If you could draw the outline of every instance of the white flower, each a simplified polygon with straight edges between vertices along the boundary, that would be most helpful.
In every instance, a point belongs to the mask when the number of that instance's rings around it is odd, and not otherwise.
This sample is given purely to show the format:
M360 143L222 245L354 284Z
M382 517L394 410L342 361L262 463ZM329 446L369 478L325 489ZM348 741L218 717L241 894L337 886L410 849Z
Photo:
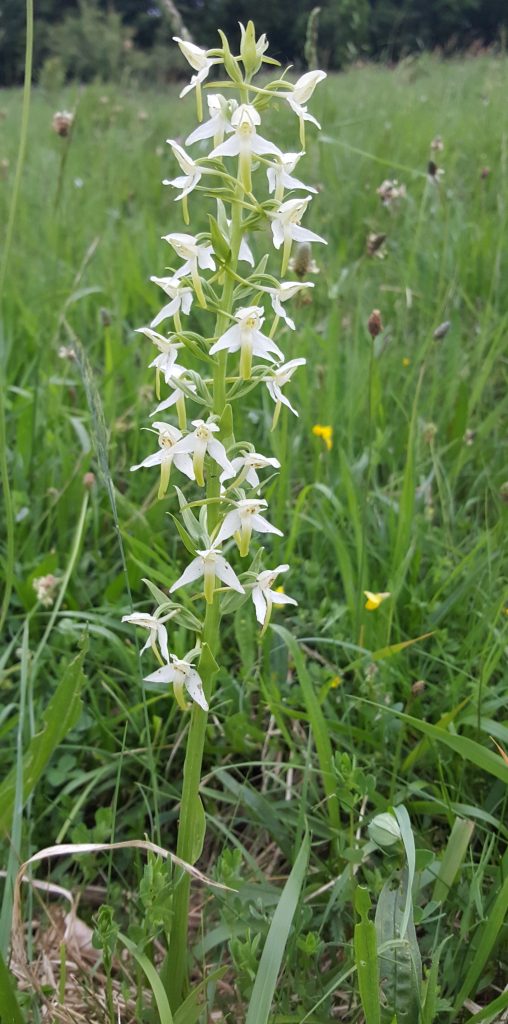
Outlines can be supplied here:
M141 463L131 467L131 472L140 469L160 465L161 469L161 482L159 490L159 497L164 496L168 488L171 468L173 462L179 471L183 473L190 479L194 480L194 471L192 462L188 454L176 451L176 445L183 436L180 430L174 426L165 422L159 421L154 423L154 428L158 432L159 450L146 457Z
M234 535L242 557L248 554L251 536L252 532L271 533L283 537L282 531L270 524L259 512L267 508L267 502L262 499L243 499L235 503L235 509L227 513L213 544L218 545Z
M152 328L157 326L166 319L170 317L174 317L182 311L185 315L189 315L193 300L193 293L192 289L183 285L177 276L162 277L151 276L150 280L158 285L169 297L171 301L165 305L151 323Z
M160 354L149 364L150 368L156 367L159 372L162 372L167 383L175 366L179 350L183 347L182 343L175 342L170 338L166 338L150 328L139 328L136 333L141 333L148 337L159 350Z
M238 309L235 314L236 324L229 328L212 346L209 351L211 355L224 350L233 353L240 350L240 374L243 379L249 379L251 375L252 360L253 354L272 363L276 361L271 354L272 352L280 359L285 359L283 354L273 340L261 333L260 328L263 324L264 320L262 307L251 306Z
M286 604L298 605L296 601L282 592L274 591L272 587L279 574L287 572L290 567L286 564L277 566L274 570L265 570L258 574L252 592L252 597L256 612L256 618L265 630L270 620L273 604L279 605Z
M238 488L245 479L253 488L259 488L260 482L256 470L271 467L275 469L280 469L280 463L278 459L266 457L256 452L247 452L231 460L231 464L234 468L236 478L233 485ZM221 484L225 477L221 475Z
M249 104L241 104L232 114L231 123L235 133L232 137L213 149L209 155L210 159L227 156L239 156L239 168L241 181L246 191L250 192L252 188L251 177L251 166L253 154L262 155L270 153L282 156L281 152L275 144L257 134L257 127L261 122L260 116L255 107Z
M171 653L171 663L160 668L145 678L145 682L158 683L172 683L176 698L181 708L186 708L184 693L184 688L193 701L199 705L204 711L208 711L208 704L205 697L201 678L190 661L181 660Z
M313 193L317 193L316 189L305 184L297 178L292 177L292 173L298 161L304 155L303 151L298 153L283 153L277 162L271 165L267 170L268 185L270 193L275 193L275 200L280 203L283 197L284 189L301 189Z
M196 186L202 177L203 171L196 163L176 141L167 138L166 142L171 146L174 155L183 171L183 175L171 180L164 179L162 183L182 190L181 194L175 197L175 201L181 200L191 192Z
M208 75L211 68L214 64L220 62L218 58L208 58L207 51L190 42L185 41L179 37L173 37L173 40L177 42L182 53L190 65L198 73L192 76L191 81L180 93L180 98L182 98L194 88L201 85Z
M186 139L186 146L198 141L213 138L215 145L219 145L224 139L224 135L233 131L231 120L231 115L238 105L235 99L228 100L220 94L212 94L207 96L207 101L210 115L210 119L197 127Z
M264 379L269 393L276 405L273 422L272 429L276 426L280 412L282 403L286 406L297 416L299 415L281 390L291 379L293 374L298 366L307 364L305 358L300 358L289 361L276 369L270 371L270 376Z
M163 623L173 616L173 612L161 619L146 613L136 612L122 617L122 622L128 622L149 630L149 635L141 651L141 654L149 648L155 649L156 642L158 644L163 658L169 662L168 640L166 627Z
M228 478L234 476L234 470L228 458L223 444L212 435L220 430L218 425L210 419L206 422L200 419L191 422L196 429L177 442L176 449L177 454L184 453L193 455L193 465L196 480L199 486L204 486L203 470L205 454L208 453L213 460L228 474Z
M299 283L293 282L282 282L278 288L266 286L262 290L270 295L272 307L277 316L282 317L290 329L295 330L295 323L287 314L282 304L295 295L303 288L313 288L314 284L310 282L303 282Z
M261 122L260 116L255 107L249 104L240 104L233 113L231 119L231 124L234 131L234 136L216 147L208 156L212 159L221 156L235 156L243 153L263 155L269 153L273 153L282 156L281 152L275 144L257 134L257 127Z
M273 241L275 248L279 249L284 243L285 247L292 239L300 242L319 242L327 244L325 239L313 232L300 226L300 222L312 197L306 197L289 199L282 203L276 212L271 213Z
M398 181L395 179L393 180L387 179L375 190L380 197L382 204L387 207L391 207L392 204L397 204L398 200L407 197L406 188L404 184L399 185Z
M175 363L172 367L170 372L165 376L165 380L168 385L173 388L172 394L160 403L151 415L152 416L164 411L176 405L179 415L179 419L180 427L185 426L185 401L186 395L185 391L173 383L186 375L187 369ZM186 381L186 388L194 394L196 391L196 385L190 381Z
M183 265L174 273L176 278L191 276L197 296L201 304L206 305L198 269L206 269L215 270L215 263L212 255L213 251L212 246L198 243L194 236L184 233L170 233L162 238L171 245L179 257L184 260Z
M311 97L317 84L326 78L326 73L318 70L308 72L301 76L288 93L277 93L284 98L299 118L300 122L300 134L302 145L304 145L304 122L307 121L314 123L320 130L321 126L313 116L308 113L306 104Z
M254 257L249 245L246 240L245 236L242 236L239 249L238 258L239 261L243 261L248 263L254 267L255 263ZM226 219L228 229L232 228L231 227L231 220Z
M244 589L231 566L221 554L213 546L208 549L196 551L197 556L189 565L181 576L170 588L170 593L204 576L204 589L205 597L208 603L213 603L216 577L228 587L242 594L245 593Z

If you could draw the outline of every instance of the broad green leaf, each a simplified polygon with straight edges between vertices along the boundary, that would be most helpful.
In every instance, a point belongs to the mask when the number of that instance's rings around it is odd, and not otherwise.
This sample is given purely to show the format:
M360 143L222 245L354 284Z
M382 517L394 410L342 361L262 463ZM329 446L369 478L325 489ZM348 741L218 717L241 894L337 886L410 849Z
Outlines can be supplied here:
M381 1024L379 993L379 966L378 962L376 929L374 923L368 919L368 912L371 906L370 897L366 888L359 887L356 892L355 899L355 907L362 920L355 925L354 936L354 949L360 997L365 1017L365 1024Z
M291 872L282 892L270 926L257 972L250 1000L245 1024L267 1024L285 949L298 903L306 872L310 849L310 838L308 833L305 837Z
M432 895L432 900L441 902L446 899L461 867L474 831L474 822L456 818L440 865L439 872Z
M82 707L80 693L84 682L83 663L86 651L86 643L82 650L65 668L60 681L43 715L43 726L33 737L23 758L23 801L25 802L41 777L51 756L56 748L79 719ZM16 770L14 767L9 773L0 786L0 832L5 832L10 826L15 795L16 777Z
M404 870L397 884L392 877L384 886L381 892L376 910L375 922L379 960L380 984L384 1000L381 1009L381 1019L384 1024L390 1024L395 1015L398 1024L417 1024L419 1016L422 965L411 911L405 938L401 938L401 928L407 904L408 888L408 871Z

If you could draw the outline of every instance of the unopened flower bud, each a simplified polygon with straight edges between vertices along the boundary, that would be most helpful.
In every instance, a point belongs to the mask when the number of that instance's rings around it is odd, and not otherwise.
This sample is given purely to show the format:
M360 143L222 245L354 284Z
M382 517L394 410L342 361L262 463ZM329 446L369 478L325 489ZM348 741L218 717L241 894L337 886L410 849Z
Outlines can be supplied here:
M468 446L472 446L474 443L476 435L475 431L469 428L464 432L464 443Z
M74 119L74 115L70 112L66 111L59 111L54 114L52 121L52 129L61 137L66 137L70 134Z
M429 422L424 425L423 430L423 438L426 443L431 444L434 440L437 434L438 429L435 423Z
M388 812L377 815L368 826L368 832L371 840L381 847L391 847L401 840L401 835L400 828L394 815Z
M427 685L425 680L421 679L416 681L412 684L411 691L414 696L418 696L423 693Z
M440 340L444 338L448 332L451 326L451 321L445 321L438 326L433 333L433 338L436 340Z
M294 258L293 256L288 265L289 269L295 273L298 278L303 279L310 273L319 273L319 269L312 256L310 243L303 242L298 245Z
M481 171L480 176L482 180L485 180L490 176L491 172L490 168L488 166L484 166Z
M376 255L380 258L384 258L381 250L387 236L383 233L377 234L372 232L367 236L366 243L366 251L368 256L372 257Z
M383 328L382 320L380 311L378 309L374 309L371 313L368 319L367 326L369 333L373 339L375 338L382 332Z
M94 472L88 471L90 472L85 473L83 477L83 485L86 489L91 490L94 486L96 482L96 478Z
M431 150L435 152L442 152L444 149L444 144L440 135L437 135L432 141L430 145Z

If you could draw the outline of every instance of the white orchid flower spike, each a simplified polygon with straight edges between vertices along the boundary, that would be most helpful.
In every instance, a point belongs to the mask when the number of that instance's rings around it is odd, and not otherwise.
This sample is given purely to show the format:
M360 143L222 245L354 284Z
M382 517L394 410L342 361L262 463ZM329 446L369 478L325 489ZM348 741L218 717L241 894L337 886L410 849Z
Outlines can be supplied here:
M309 121L320 129L321 125L308 111L306 105L310 99L317 85L326 78L326 73L320 70L316 70L308 72L301 76L293 86L290 92L276 94L286 100L292 109L299 117L300 125L300 140L303 148L305 145L305 121Z
M252 591L252 597L256 612L256 618L262 627L262 632L264 633L270 621L273 605L279 605L288 604L297 605L297 601L281 591L276 591L272 589L274 583L279 575L288 571L289 567L287 564L277 566L274 570L265 570L258 574Z
M233 569L224 557L213 546L204 550L196 550L197 557L192 561L179 578L171 587L169 592L172 593L181 587L195 581L204 576L204 592L206 601L212 605L214 598L216 577L228 587L242 594L246 593Z
M251 377L252 359L254 355L273 363L275 362L272 353L279 359L284 359L284 355L272 339L262 333L260 329L264 322L263 307L252 306L238 309L234 315L237 323L228 329L210 348L210 355L225 350L230 353L240 351L240 376L245 380Z
M290 190L299 189L312 193L317 193L316 189L303 183L303 182L291 175L299 159L304 155L303 151L296 153L283 153L280 158L267 169L267 173L269 192L274 194L275 201L280 203L283 199L284 193L284 189Z
M173 179L163 179L162 184L171 186L182 190L179 195L175 197L175 201L185 200L184 205L184 221L189 224L189 218L188 209L186 203L186 198L199 182L204 173L203 169L189 156L181 145L174 140L168 139L167 142L171 147L174 155L183 173L184 174Z
M326 240L308 229L301 227L300 221L306 210L308 205L311 200L311 196L301 197L284 201L276 212L271 213L273 242L276 250L283 246L282 274L286 270L293 240L300 242L319 242L326 245Z
M178 470L186 475L189 479L194 480L195 476L192 461L188 454L176 451L176 445L183 435L179 429L172 425L165 422L160 421L153 424L154 428L158 432L159 450L146 457L141 463L131 467L131 471L135 471L141 468L149 468L159 464L161 471L161 479L158 496L161 499L166 493L169 485L170 473L173 463Z
M179 278L175 276L169 276L163 277L151 276L150 280L161 288L167 294L171 301L165 305L151 323L150 327L154 328L169 317L173 317L175 321L175 326L178 331L182 330L181 324L179 316L180 312L188 315L192 306L193 298L193 293L192 289L182 284Z
M203 116L202 107L201 84L208 76L210 70L213 65L221 62L219 58L210 58L207 51L192 43L176 36L172 39L177 42L183 55L191 66L197 73L191 77L191 81L180 93L180 98L182 98L195 88L196 92L198 118L201 122Z
M227 156L239 156L239 173L244 189L248 192L252 192L251 168L253 155L275 154L282 158L280 148L270 141L257 134L257 127L261 122L260 116L255 107L249 104L241 104L232 114L231 123L235 133L232 137L213 149L209 155L209 159Z
M233 99L228 101L225 97L219 94L212 94L207 96L207 101L210 117L207 121L197 127L186 139L186 145L191 145L195 142L213 138L215 147L223 143L224 135L230 133L234 130L231 122L231 116L238 106L237 101Z
M278 459L266 457L256 452L249 452L231 459L231 464L235 470L235 479L230 486L237 488L245 481L254 488L260 487L260 482L257 470L270 467L276 469L280 469L280 463ZM226 479L223 474L220 476L221 484Z
M313 282L282 282L277 288L265 286L262 290L270 295L272 307L277 317L282 318L290 329L295 330L295 323L287 314L282 304L292 298L300 291L305 288L314 288Z
M144 678L147 683L171 683L179 706L184 710L187 708L184 691L188 693L192 700L200 706L204 711L208 711L209 707L204 693L202 680L191 661L178 659L175 655L171 654L169 663Z
M138 328L136 333L141 333L147 337L156 347L160 353L149 365L150 368L155 367L157 371L156 386L157 397L160 398L160 383L159 379L161 372L167 383L175 366L179 351L183 347L182 343L174 341L172 337L168 338L148 327Z
M242 499L236 503L234 510L227 513L217 535L214 540L214 545L218 545L229 538L235 536L241 557L245 557L248 554L252 532L269 533L283 536L282 532L267 521L260 513L267 508L267 502L263 499Z
M283 387L290 382L293 374L298 367L306 364L305 358L299 358L290 361L271 371L269 377L265 377L264 380L270 395L276 405L273 418L272 431L277 424L279 417L282 404L286 406L295 416L299 415L282 391Z
M201 419L191 421L196 430L179 440L175 448L176 453L192 454L195 477L199 486L204 486L204 458L207 453L223 470L230 477L234 476L234 469L229 460L224 445L213 435L221 429L211 418L206 422Z
M202 306L206 305L200 276L199 269L206 269L215 270L215 265L212 246L200 244L194 236L184 233L175 232L161 237L171 245L178 256L185 261L174 275L177 279L186 276L191 277L198 299Z
M168 640L166 627L164 623L174 616L175 612L171 612L166 616L159 618L146 613L135 612L128 615L124 615L121 621L133 624L149 630L149 636L141 650L141 654L151 647L157 653L157 644L164 659L169 662Z

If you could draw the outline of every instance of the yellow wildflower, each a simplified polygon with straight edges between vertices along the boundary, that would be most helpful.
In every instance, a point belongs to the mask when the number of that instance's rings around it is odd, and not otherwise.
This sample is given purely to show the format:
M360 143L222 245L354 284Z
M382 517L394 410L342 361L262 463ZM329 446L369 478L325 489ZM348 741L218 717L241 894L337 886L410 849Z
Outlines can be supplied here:
M312 432L314 436L322 438L328 451L332 450L333 442L333 426L316 424L312 428Z
M367 599L364 608L370 611L377 610L384 600L390 597L390 592L380 592L374 593L367 590L363 592Z
M411 363L411 361L409 357L403 357L402 362L402 366L405 368L409 367Z
M281 585L276 588L275 587L275 592L280 594L284 594L285 592L284 587L285 586Z
M342 683L342 678L340 675L336 675L331 679L330 684L330 688L335 688L339 687Z

